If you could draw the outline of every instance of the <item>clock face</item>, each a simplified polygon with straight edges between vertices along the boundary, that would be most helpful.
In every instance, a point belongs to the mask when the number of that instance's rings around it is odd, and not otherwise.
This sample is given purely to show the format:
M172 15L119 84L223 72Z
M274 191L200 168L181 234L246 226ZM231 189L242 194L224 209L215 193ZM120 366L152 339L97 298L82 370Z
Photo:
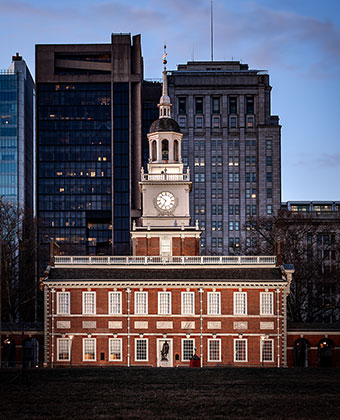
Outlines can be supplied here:
M158 194L156 202L158 207L163 210L171 210L175 203L175 199L174 195L170 192L166 191L167 192L162 192L159 194Z

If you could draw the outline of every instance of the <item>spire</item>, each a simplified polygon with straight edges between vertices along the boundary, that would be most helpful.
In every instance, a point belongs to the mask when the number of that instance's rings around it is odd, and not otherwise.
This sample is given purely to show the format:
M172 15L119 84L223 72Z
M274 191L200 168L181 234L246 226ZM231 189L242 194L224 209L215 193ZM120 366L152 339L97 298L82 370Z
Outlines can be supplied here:
M160 101L158 105L159 109L159 118L171 118L170 109L172 105L170 101L170 97L168 96L167 79L167 73L166 66L167 62L166 58L167 56L166 49L166 45L164 45L164 52L162 57L164 66L163 73L163 78L162 95L160 99Z

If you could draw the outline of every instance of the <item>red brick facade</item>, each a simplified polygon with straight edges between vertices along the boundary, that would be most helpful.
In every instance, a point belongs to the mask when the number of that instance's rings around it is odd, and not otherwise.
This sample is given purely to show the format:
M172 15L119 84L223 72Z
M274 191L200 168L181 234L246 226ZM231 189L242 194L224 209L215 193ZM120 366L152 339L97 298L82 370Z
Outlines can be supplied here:
M177 286L173 280L139 280L127 282L112 280L99 281L91 280L75 280L69 279L55 280L46 278L45 285L46 310L45 353L45 361L48 366L69 365L117 365L132 366L136 365L161 366L161 348L165 340L170 346L167 366L188 366L194 351L199 358L201 366L286 366L286 324L285 305L288 281L280 279L269 282L258 280L243 281L238 283L211 278L204 281L180 281ZM91 296L94 314L85 314L84 303L85 296ZM111 300L113 297L119 299L119 305L113 310L121 313L113 313ZM113 356L109 346L119 346L119 352ZM60 352L59 345L70 346L65 353ZM142 314L138 302L142 295L144 300ZM172 270L172 276L176 278L176 270L168 267L162 270ZM136 344L143 347L140 354L136 354ZM94 353L89 355L85 348L88 344ZM62 305L67 294L67 306ZM153 275L157 278L158 267ZM263 271L267 268L252 268ZM139 269L132 269L137 275ZM187 268L188 274L193 270Z

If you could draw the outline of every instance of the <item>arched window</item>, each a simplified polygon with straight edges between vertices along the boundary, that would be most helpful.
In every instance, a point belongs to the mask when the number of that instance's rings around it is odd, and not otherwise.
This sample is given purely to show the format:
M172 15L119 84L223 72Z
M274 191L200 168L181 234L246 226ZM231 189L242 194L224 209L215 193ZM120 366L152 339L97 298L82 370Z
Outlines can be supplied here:
M304 338L300 338L295 341L294 346L294 366L297 367L308 367L308 341Z
M333 341L328 338L324 338L319 342L318 349L318 366L321 367L332 367L333 357L333 351L334 345Z
M152 161L156 161L157 159L157 144L155 140L152 143L152 157L151 155Z
M169 158L169 144L168 140L163 140L162 143L162 160L168 160Z
M177 140L174 140L174 161L178 161L179 159L179 145Z

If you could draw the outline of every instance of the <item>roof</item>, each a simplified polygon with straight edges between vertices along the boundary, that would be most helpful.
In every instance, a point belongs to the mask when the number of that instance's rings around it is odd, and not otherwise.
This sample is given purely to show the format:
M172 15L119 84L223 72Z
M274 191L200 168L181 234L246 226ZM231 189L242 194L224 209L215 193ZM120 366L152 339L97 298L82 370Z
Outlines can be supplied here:
M149 131L149 133L160 132L180 132L180 128L178 124L174 119L170 118L162 118L155 120L151 125Z
M282 281L282 273L280 268L224 268L180 268L176 269L144 268L100 268L96 267L82 268L65 268L51 267L47 281L60 280L118 280L144 280L148 281L159 280L179 281L184 280L203 280L207 281L222 280L236 280L240 281L244 280L265 281Z

